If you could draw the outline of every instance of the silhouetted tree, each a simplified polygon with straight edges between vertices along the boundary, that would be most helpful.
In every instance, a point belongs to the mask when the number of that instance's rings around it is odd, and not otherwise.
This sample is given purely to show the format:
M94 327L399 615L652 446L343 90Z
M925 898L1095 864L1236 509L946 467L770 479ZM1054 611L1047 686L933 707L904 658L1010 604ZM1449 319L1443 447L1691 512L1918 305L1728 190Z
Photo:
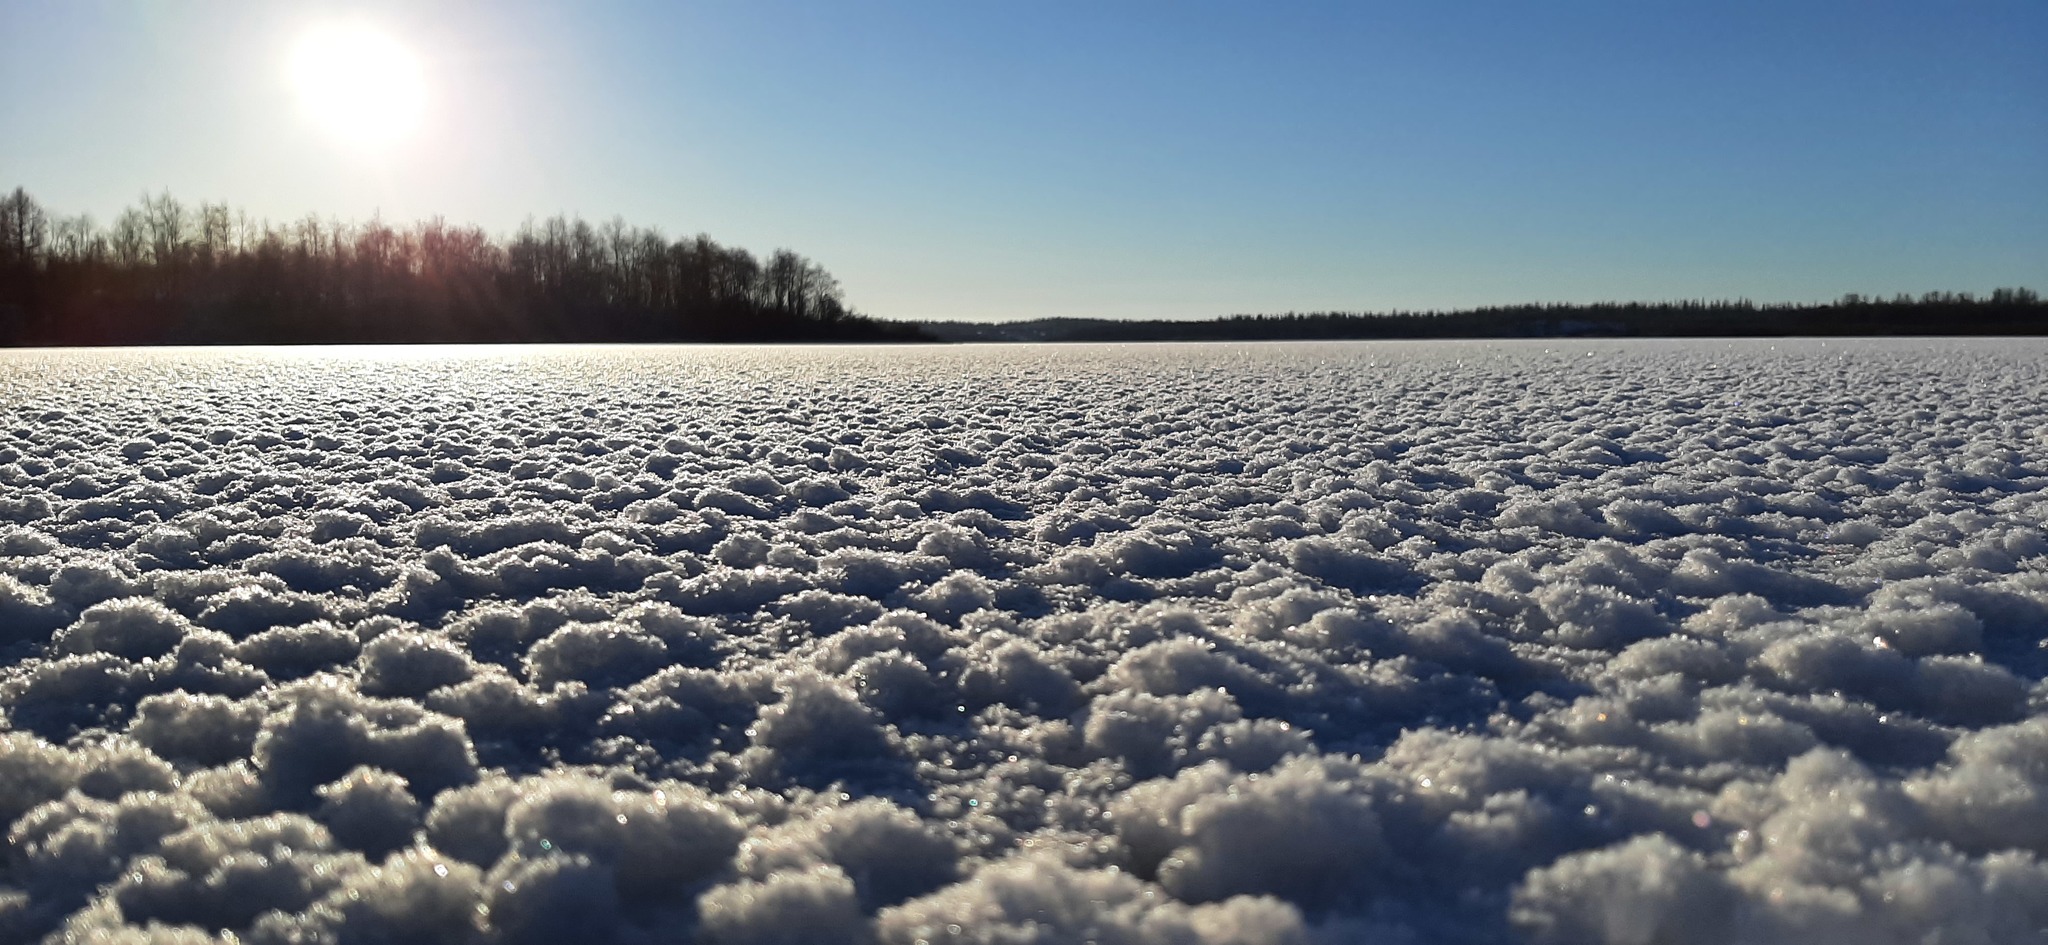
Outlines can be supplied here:
M0 199L0 343L63 343L411 341L750 340L913 336L914 329L887 326L847 312L830 273L790 250L777 251L772 275L745 249L722 246L705 235L674 241L615 217L599 225L560 215L526 223L501 244L476 227L450 225L440 218L398 227L378 217L356 225L311 215L277 226L216 203L184 204L167 193L146 194L103 232L86 216L59 218L54 223L22 188Z
M148 225L143 211L135 208L126 208L116 219L112 236L112 245L116 261L122 266L132 269L139 269L148 259L147 254L150 246Z
M181 203L166 192L155 197L143 196L142 217L147 233L148 250L151 259L159 269L175 270L183 265L189 234L187 212Z
M1999 289L1982 301L1967 293L1931 292L1917 299L1901 296L1885 303L1857 294L1819 305L1759 305L1749 300L1516 305L1448 312L1326 313L1234 316L1203 321L1161 320L1050 319L1000 324L920 323L929 335L947 341L1095 341L1486 338L1581 336L1645 336L1678 337L1735 336L1972 334L1989 335L2048 335L2048 308L2031 289Z
M45 212L20 186L0 199L0 265L32 265L40 261L48 234L48 218Z

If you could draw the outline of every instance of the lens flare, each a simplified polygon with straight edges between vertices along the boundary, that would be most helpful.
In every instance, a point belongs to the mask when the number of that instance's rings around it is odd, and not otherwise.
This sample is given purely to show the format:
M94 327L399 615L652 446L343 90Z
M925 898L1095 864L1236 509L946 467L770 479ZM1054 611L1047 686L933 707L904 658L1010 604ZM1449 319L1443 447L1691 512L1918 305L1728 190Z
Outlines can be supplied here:
M290 78L302 112L309 120L343 144L371 151L382 151L410 137L423 121L428 99L425 69L418 55L391 35L365 23L326 24L309 30L293 48L290 57Z

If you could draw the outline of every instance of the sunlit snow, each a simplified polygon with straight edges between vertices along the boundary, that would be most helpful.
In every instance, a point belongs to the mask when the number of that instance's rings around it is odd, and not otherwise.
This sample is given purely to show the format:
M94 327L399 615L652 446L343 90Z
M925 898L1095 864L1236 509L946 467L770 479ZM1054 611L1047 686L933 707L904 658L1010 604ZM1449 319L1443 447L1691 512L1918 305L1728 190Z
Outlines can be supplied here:
M1571 942L2037 942L2048 920L2048 342L1917 340L923 348L12 352L0 356L0 815L10 825L0 879L0 941L955 943Z

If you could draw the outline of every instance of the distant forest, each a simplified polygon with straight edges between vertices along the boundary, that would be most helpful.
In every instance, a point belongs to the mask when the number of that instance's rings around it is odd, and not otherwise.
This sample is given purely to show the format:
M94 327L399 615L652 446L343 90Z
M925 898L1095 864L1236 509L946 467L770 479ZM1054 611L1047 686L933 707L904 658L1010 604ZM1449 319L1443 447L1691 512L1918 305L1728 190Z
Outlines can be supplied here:
M1748 300L1514 305L1455 311L1241 315L1200 321L1060 318L1004 323L889 321L853 313L829 271L791 250L776 250L765 260L702 235L675 241L617 218L598 224L560 216L526 223L508 239L495 239L477 227L432 220L398 227L378 219L352 224L312 216L282 224L255 220L220 203L187 205L167 194L145 196L104 228L87 216L52 216L20 187L0 198L0 345L502 342L1047 341L1093 342L1639 336L2048 335L2048 305L2030 288L2000 288L1985 296L1948 292L1878 298L1852 294L1821 304L1758 304Z
M1981 298L1969 292L1938 292L1882 299L1853 294L1822 304L1758 304L1747 300L1515 305L1446 312L1344 313L1241 315L1205 320L1119 320L1084 318L1056 318L1004 323L919 322L918 327L936 340L955 342L1083 342L1596 337L1729 337L2048 334L2048 305L2030 288L2000 288Z
M145 197L104 228L87 216L52 216L20 187L0 199L0 345L124 345L250 343L851 341L916 339L916 329L860 316L846 306L837 281L821 265L787 249L763 259L700 235L678 241L615 219L599 224L558 216L524 225L508 240L495 240L477 227L429 221L396 227L379 219L351 224L311 216L285 224L257 221L220 203L186 204L167 194Z

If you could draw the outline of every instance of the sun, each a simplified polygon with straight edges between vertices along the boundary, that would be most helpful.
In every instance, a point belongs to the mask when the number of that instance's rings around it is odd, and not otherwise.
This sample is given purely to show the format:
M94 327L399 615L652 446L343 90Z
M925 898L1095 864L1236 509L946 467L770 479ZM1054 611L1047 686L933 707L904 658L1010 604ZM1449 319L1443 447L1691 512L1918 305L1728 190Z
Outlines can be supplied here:
M304 116L342 144L370 151L383 151L411 136L419 127L426 112L428 85L420 57L387 32L362 23L331 23L309 29L292 48L289 57L289 78Z

